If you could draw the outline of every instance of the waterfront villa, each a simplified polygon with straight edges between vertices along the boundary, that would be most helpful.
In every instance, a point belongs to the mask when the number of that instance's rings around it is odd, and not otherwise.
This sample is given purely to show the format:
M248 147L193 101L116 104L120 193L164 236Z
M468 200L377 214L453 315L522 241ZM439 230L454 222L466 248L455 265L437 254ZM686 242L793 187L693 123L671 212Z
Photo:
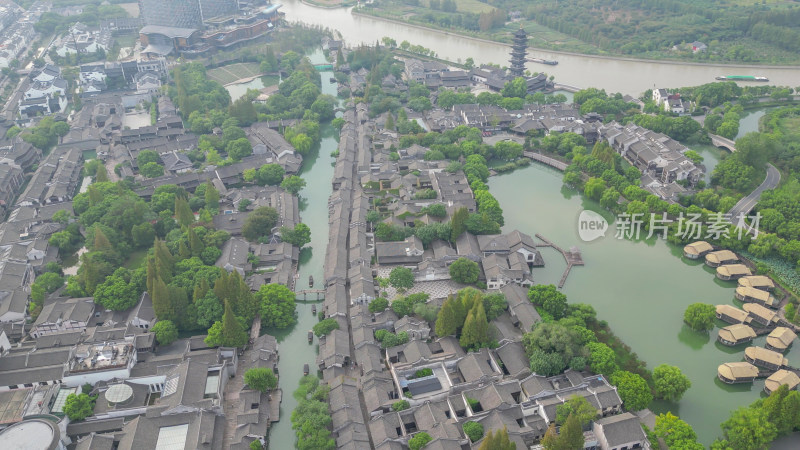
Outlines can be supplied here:
M739 324L744 323L747 318L749 314L747 312L728 304L722 304L716 306L716 317L719 319L732 324Z
M718 341L724 345L733 346L752 341L752 339L756 337L756 333L750 326L742 324L737 324L729 326L723 328L718 331Z
M739 261L739 259L735 253L729 250L722 250L718 251L712 252L705 255L705 261L708 266L713 267L718 267L725 264L730 264L735 263Z
M717 267L716 274L717 278L725 281L734 280L746 276L750 276L752 274L749 268L743 264L733 264L729 265L725 265Z
M784 327L776 327L767 337L765 347L768 349L780 352L784 352L792 343L797 336L791 329Z
M800 377L794 372L785 369L781 369L776 372L766 379L764 390L768 394L778 389L782 385L786 385L790 391L795 389L800 383Z
M758 377L759 369L755 366L747 362L733 362L731 363L725 363L719 366L718 367L718 378L723 382L728 384L743 383L751 382Z
M756 303L747 303L743 305L743 309L749 313L752 319L752 321L764 327L770 326L777 322L779 318L776 312Z
M699 241L689 244L684 247L683 253L686 258L694 260L698 259L703 256L709 252L713 249L712 245L705 241Z
M777 370L788 364L788 360L780 353L757 346L753 346L745 349L745 360L750 363L770 370Z
M735 298L746 303L755 303L773 308L777 307L777 303L776 300L769 292L751 287L740 287L742 286L736 288L735 294Z
M638 417L630 412L625 413L599 419L592 422L592 428L594 433L597 438L598 448L602 450L619 449L623 448L628 449L651 449L650 444L642 428Z
M762 275L756 275L754 276L749 276L743 277L738 280L739 286L744 287L750 287L763 290L770 291L774 290L774 283L769 277Z

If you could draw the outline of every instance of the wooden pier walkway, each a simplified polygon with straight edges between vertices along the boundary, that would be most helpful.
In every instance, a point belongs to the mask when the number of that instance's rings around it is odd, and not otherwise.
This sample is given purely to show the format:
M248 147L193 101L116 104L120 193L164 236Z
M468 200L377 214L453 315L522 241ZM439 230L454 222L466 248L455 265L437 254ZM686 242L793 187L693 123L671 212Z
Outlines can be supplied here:
M302 294L302 301L310 300L318 300L324 299L325 294L326 290L324 289L307 289L305 290L300 290L295 292L296 299L300 301L300 297ZM313 295L315 297L312 299L308 298L309 295Z
M574 266L583 266L584 264L581 254L577 247L573 247L568 251L566 251L545 238L541 235L537 233L535 236L544 243L537 246L542 247L550 247L561 253L565 260L567 266L559 282L558 287L560 290L565 284L568 276L571 270Z

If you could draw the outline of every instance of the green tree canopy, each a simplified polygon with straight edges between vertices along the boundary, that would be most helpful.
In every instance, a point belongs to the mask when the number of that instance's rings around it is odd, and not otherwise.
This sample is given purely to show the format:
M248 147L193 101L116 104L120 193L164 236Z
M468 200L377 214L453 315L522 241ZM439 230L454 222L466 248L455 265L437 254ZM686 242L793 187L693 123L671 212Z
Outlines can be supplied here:
M403 291L411 288L414 284L414 276L413 272L409 269L404 267L395 267L390 273L389 279L389 283L394 287L399 290Z
M653 397L647 382L639 375L631 372L619 370L610 377L611 383L615 385L626 409L630 411L638 411L647 408L652 401Z
M161 320L152 326L151 330L155 335L157 340L160 345L168 345L173 342L178 338L178 329L172 321L168 320Z
M684 322L688 324L690 328L699 331L708 331L714 327L714 319L716 316L716 309L714 305L699 303L693 303L688 306L684 314Z
M93 403L90 397L86 394L82 393L77 395L73 393L68 395L62 409L69 419L75 421L80 421L93 414Z
M452 279L458 283L467 284L473 284L477 282L480 274L480 269L477 263L467 258L462 257L452 263L449 268L449 272Z
M688 377L684 375L678 367L664 364L655 367L653 371L653 380L655 387L655 397L675 402L680 400L683 395L691 386L691 382Z
M273 283L262 285L259 290L255 295L261 306L261 310L262 326L269 326L277 328L285 328L291 326L296 322L295 311L296 306L295 301L295 294L283 285Z
M274 208L267 206L263 206L254 210L248 215L242 228L242 235L249 241L253 242L264 236L268 236L279 220L279 214Z
M339 324L337 320L331 317L332 318L327 318L319 322L313 326L313 331L316 336L319 337L325 336L335 329L339 329Z
M252 389L262 392L266 392L277 387L278 381L271 368L265 368L255 367L247 370L244 375L244 383Z

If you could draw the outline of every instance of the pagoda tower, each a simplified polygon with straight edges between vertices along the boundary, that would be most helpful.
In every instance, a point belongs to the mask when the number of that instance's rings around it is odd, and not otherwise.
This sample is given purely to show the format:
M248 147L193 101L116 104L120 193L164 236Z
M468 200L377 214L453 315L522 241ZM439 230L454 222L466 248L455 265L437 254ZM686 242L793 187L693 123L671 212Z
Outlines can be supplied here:
M510 62L510 74L514 77L521 77L524 75L526 58L527 40L527 33L520 27L513 35L513 41Z

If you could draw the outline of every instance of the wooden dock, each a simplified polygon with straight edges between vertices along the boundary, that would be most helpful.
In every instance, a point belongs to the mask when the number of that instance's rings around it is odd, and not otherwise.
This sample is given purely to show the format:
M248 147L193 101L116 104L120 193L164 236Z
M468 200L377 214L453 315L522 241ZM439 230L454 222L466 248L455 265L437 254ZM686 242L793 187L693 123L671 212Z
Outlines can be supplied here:
M537 246L542 247L550 247L561 253L565 260L567 266L559 282L558 287L560 290L565 284L568 276L571 270L574 266L583 266L584 264L580 251L577 247L573 247L568 251L561 248L539 234L538 233L534 235L544 243Z
M301 295L302 297L302 301L312 300L316 301L324 299L325 293L325 289L307 289L305 290L300 290L295 292L296 300L300 300ZM309 296L313 296L313 298L308 298Z

